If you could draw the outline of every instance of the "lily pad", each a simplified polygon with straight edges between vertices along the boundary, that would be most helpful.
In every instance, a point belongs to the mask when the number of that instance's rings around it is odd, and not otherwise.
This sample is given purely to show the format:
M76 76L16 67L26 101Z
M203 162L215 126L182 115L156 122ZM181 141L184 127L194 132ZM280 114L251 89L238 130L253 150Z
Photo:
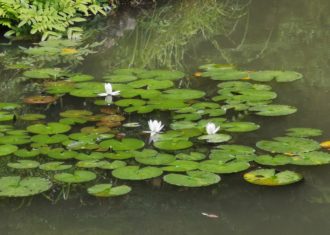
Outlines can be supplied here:
M18 147L14 145L6 144L4 145L0 145L0 156L5 156L13 153L18 150Z
M205 96L205 92L199 90L187 89L172 89L164 91L165 94L161 96L166 100L167 99L169 99L186 100L197 99L201 98Z
M297 156L292 156L291 159L291 164L298 165L312 165L310 166L316 165L320 165L329 164L330 162L330 154L325 152L317 151L311 151L313 152L301 153Z
M273 156L269 155L262 155L255 158L255 162L256 162L259 164L269 166L280 166L290 164L292 160L292 157L289 157L285 155L277 155Z
M292 114L296 112L297 110L295 107L286 105L274 104L272 105L266 105L256 106L249 109L251 111L255 111L257 115L262 116L283 116Z
M250 78L253 80L261 82L268 82L274 79L278 82L291 82L302 78L303 77L302 74L292 71L259 71L250 74Z
M21 145L25 144L30 143L30 136L26 135L8 135L4 136L0 136L0 144L6 144L17 145Z
M145 167L141 168L138 166L127 166L119 168L118 168L112 171L112 175L117 178L119 179L128 180L144 180L154 178L160 176L163 172L160 168L152 167Z
M304 138L290 137L277 137L273 139L275 140L270 141L268 140L264 140L257 142L256 146L261 149L269 152L276 153L283 153L296 154L306 152L310 152L319 149L320 147L319 143L313 140Z
M231 136L226 134L213 134L209 135L203 135L198 138L198 139L203 140L205 140L210 143L220 143L229 141L231 138Z
M190 171L198 169L199 165L199 163L194 161L182 160L177 160L172 162L168 164L167 165L167 166L162 167L162 170L172 172L183 172Z
M19 117L21 120L28 121L34 121L44 119L46 118L46 116L42 114L35 114L29 113L31 114L26 114L22 115Z
M41 152L37 149L33 149L29 151L30 150L24 149L20 149L15 152L14 153L15 156L22 158L30 158L38 156L40 153Z
M250 166L250 164L248 162L244 161L236 161L236 160L224 162L225 161L213 160L208 160L201 162L199 166L199 169L204 171L209 172L221 174L224 174L235 173L243 171L249 168Z
M220 126L226 131L231 132L248 132L256 130L260 128L260 126L252 122L226 122L228 123L224 123Z
M40 164L39 162L31 160L19 160L16 162L11 162L7 164L7 166L15 169L30 169L37 168Z
M72 183L79 183L88 182L93 180L96 178L96 174L90 171L81 170L77 170L72 173L59 173L54 175L54 179L58 181L71 184Z
M300 181L304 178L299 174L293 171L288 171L288 170L280 172L276 172L276 170L274 169L259 169L244 174L244 179L248 182L254 184L268 186L279 186L292 184Z
M166 154L160 153L154 156L141 156L135 157L135 160L140 163L147 165L162 165L170 163L174 161L175 161L175 156L174 156L170 154Z
M27 127L27 131L38 134L50 135L55 134L64 133L70 130L71 128L70 126L65 124L53 122L51 122L47 124L37 124L31 125Z
M184 153L180 153L175 156L177 159L182 160L194 161L198 161L202 160L206 158L206 155L202 153L196 152L191 152L188 154Z
M34 142L47 145L50 144L62 143L63 142L69 139L68 138L66 135L60 134L56 134L51 136L47 135L35 135L31 138L32 142Z
M35 195L44 192L48 190L52 187L52 183L48 180L44 178L38 177L30 177L22 178L19 176L9 176L7 177L1 177L0 180L0 196L7 197L22 197Z
M87 189L88 193L94 196L99 197L113 197L125 195L131 191L131 187L124 185L113 187L112 184L97 184Z
M294 137L312 137L321 136L322 134L322 130L311 128L291 128L287 130L287 134L286 135Z
M102 78L106 81L112 83L125 83L137 80L138 78L135 76L127 74L119 74L115 75L108 75Z
M135 150L140 149L144 146L144 142L138 139L130 138L125 138L120 141L114 139L106 140L100 143L100 147L105 148L109 148L115 151L120 151Z
M83 116L89 116L93 114L93 113L87 110L67 110L65 111L60 113L61 118L62 117L69 118L81 118Z
M188 170L187 175L179 174L174 173L168 174L163 177L164 181L170 184L178 186L189 187L200 187L207 186L218 183L221 179L218 175L212 173L200 171L189 171Z
M191 141L184 139L178 138L176 139L160 141L156 141L154 144L155 147L162 150L166 150L170 151L179 150L190 148L193 144Z
M24 103L29 104L47 104L54 103L57 99L56 97L52 96L32 96L24 98Z
M69 164L65 164L64 162L53 161L55 162L48 162L40 165L39 167L41 170L48 171L58 171L70 169L73 166Z

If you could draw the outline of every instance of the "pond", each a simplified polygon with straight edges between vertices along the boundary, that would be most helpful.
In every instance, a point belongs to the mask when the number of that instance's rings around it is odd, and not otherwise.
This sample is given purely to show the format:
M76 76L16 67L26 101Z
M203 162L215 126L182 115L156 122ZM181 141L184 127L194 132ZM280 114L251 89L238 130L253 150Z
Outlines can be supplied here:
M0 184L1 234L119 234L199 234L329 234L330 199L329 170L330 111L328 99L330 90L329 45L330 31L329 0L283 0L219 1L187 0L169 2L138 10L124 10L106 18L97 18L90 23L87 40L83 44L67 41L49 41L36 45L29 42L8 44L5 39L1 39L0 64L0 121ZM113 84L113 90L104 87L104 82ZM162 121L158 123L147 124L149 120Z

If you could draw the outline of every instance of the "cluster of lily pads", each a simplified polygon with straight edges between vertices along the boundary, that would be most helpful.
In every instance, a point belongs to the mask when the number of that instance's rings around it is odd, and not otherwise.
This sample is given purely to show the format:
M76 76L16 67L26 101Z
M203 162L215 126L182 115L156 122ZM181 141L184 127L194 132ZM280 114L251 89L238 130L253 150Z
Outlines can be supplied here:
M146 180L160 177L168 184L185 187L199 187L217 184L221 179L220 175L242 172L252 168L252 170L244 174L244 179L253 184L273 186L292 184L303 179L300 174L289 170L279 171L272 167L287 165L318 165L330 163L330 154L320 150L321 144L309 138L323 134L320 130L308 128L290 128L285 136L259 141L256 145L258 151L252 147L234 144L240 133L254 131L261 127L256 123L243 121L231 121L228 112L251 114L266 116L282 116L294 113L297 109L291 106L272 103L277 95L270 86L262 83L271 81L282 82L289 82L302 78L301 74L289 71L264 71L252 72L240 71L231 66L222 66L213 64L201 66L196 76L219 81L218 92L215 96L196 89L178 88L185 77L184 73L178 71L156 70L149 70L137 68L117 69L104 76L102 81L97 81L92 75L70 73L61 69L48 68L29 70L22 74L28 78L40 83L47 95L26 97L23 102L30 105L52 104L61 97L72 96L91 102L99 107L98 111L77 109L69 110L62 110L53 122L45 122L45 114L33 113L20 113L21 104L13 103L0 103L0 121L4 123L0 128L0 155L13 175L0 177L0 196L15 197L29 196L45 192L55 185L74 185L86 183L88 187L87 192L92 195L102 197L109 197L127 194L131 191L131 186L118 184L117 178L124 182ZM132 115L145 114L145 123L127 121ZM155 119L159 111L165 113L170 120L164 123ZM11 124L15 118L20 124Z

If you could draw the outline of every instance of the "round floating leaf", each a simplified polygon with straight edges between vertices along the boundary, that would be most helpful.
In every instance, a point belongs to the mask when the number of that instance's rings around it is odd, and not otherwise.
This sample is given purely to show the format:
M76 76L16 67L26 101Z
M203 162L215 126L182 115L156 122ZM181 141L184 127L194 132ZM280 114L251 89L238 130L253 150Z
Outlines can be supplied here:
M7 197L22 197L35 195L46 191L50 189L52 185L52 183L48 180L44 178L38 177L30 177L22 178L19 176L9 176L7 177L1 177L0 180L0 196Z
M96 160L103 159L104 157L103 153L96 152L92 152L88 154L84 153L80 153L75 156L76 159L79 160L83 161L88 160Z
M5 144L20 145L30 143L30 136L26 135L8 135L6 136L1 136L0 139L0 144Z
M329 164L330 162L330 154L325 152L317 151L312 151L314 152L301 153L297 156L292 156L291 159L291 164L298 165L318 165Z
M111 162L107 161L99 161L98 166L98 168L102 169L111 170L119 168L124 167L127 165L126 162L118 160L116 160Z
M140 163L147 165L164 165L172 162L175 161L175 157L173 155L167 154L161 154L161 153L154 156L141 156L135 157L135 160Z
M61 160L65 160L75 158L78 154L77 152L73 151L67 151L61 148L57 148L59 149L53 149L48 151L47 154L50 158Z
M107 158L115 160L122 160L131 158L135 157L133 156L133 152L127 151L119 151L115 153L106 153L105 152L104 157Z
M21 149L17 150L15 153L14 152L15 156L22 158L30 158L38 156L40 153L41 152L37 149L33 149L30 151L26 149Z
M64 164L64 162L59 162L55 161L53 162L48 162L40 165L39 167L41 170L48 171L58 171L70 169L73 166L69 164Z
M319 149L320 147L319 143L313 140L303 138L291 137L277 137L272 140L273 141L264 140L257 142L256 146L261 149L269 152L276 153L285 153L294 154L298 153L309 152Z
M188 170L187 175L171 173L172 174L168 174L163 177L164 181L170 184L178 186L191 187L200 187L207 186L218 183L221 179L218 175L212 173L200 171L189 171Z
M136 150L141 148L144 146L144 142L138 139L129 138L125 138L120 141L112 139L104 141L100 143L100 147L105 148L109 148L115 151L119 151Z
M163 99L169 99L186 100L197 99L201 98L205 96L205 92L199 90L187 89L170 89L163 92L167 93L161 96L165 98Z
M5 103L1 102L0 105L0 110L8 110L6 111L14 110L21 107L21 105L16 103Z
M272 105L266 105L256 106L249 109L251 111L255 111L257 115L264 116L278 116L289 115L294 113L298 110L296 108L291 106L285 105L274 104Z
M169 165L161 168L163 169L161 170L172 172L183 172L195 170L199 167L199 163L194 161L182 160L177 160L172 162L166 165Z
M87 122L87 119L85 117L82 117L78 118L62 118L58 121L63 124L70 125L83 124Z
M221 145L217 147L222 148L220 149L213 149L209 157L213 160L218 160L223 161L225 162L230 160L235 159L239 161L253 161L255 158L257 156L253 153L256 151L252 148L247 146L239 145Z
M71 128L70 126L65 124L53 122L46 124L37 124L31 125L27 127L27 131L38 134L50 135L55 134L64 133L70 130Z
M61 134L57 134L55 135L50 136L48 135L36 135L31 138L32 142L34 142L47 145L48 144L52 144L61 143L69 139L68 138L66 135Z
M23 75L29 78L38 79L56 79L60 77L64 74L62 70L57 68L43 68L41 69L35 69L24 72Z
M207 71L202 73L202 76L205 77L211 77L211 79L215 80L224 81L239 80L244 78L248 76L248 73L243 71L239 71L232 69L211 69Z
M75 82L83 82L93 80L94 78L93 76L85 74L74 74L74 75L69 77L68 80L68 81Z
M141 88L145 87L147 89L166 89L174 86L174 84L172 81L168 80L158 80L148 79L144 79L142 80L134 81L129 83L128 85L133 87L134 88Z
M120 100L115 102L116 105L121 107L136 106L143 106L146 102L146 101L138 99L122 99Z
M248 162L244 161L230 161L226 162L217 160L207 160L200 163L199 168L201 170L214 173L222 174L235 173L243 171L249 168L250 166L250 164Z
M177 138L176 139L160 141L155 142L154 145L157 148L162 150L166 150L171 151L185 149L190 148L193 144L192 142L185 139Z
M110 131L110 128L106 127L102 126L104 127L96 127L90 126L92 127L83 127L80 131L83 133L95 134L99 134L106 133Z
M88 193L94 196L101 197L113 197L125 195L131 191L131 187L125 185L113 187L112 184L97 184L87 189Z
M0 145L0 156L5 156L13 153L18 150L18 147L14 145L6 144L4 145Z
M181 160L194 161L198 161L202 160L206 158L206 155L202 153L196 152L191 152L188 154L184 153L180 153L175 156L177 159Z
M81 170L77 170L72 173L73 174L67 173L59 173L54 175L55 180L62 182L71 184L72 183L79 183L88 182L93 180L96 178L96 174L90 171Z
M231 132L248 132L256 130L260 128L260 126L252 122L230 122L226 123L224 123L220 126L226 131Z
M299 174L295 172L286 170L287 171L278 172L277 173L275 169L258 169L244 174L244 178L247 182L258 185L271 186L279 186L292 184L300 181L304 178Z
M292 158L285 155L277 155L273 156L269 155L262 155L255 158L255 162L256 162L259 164L269 166L278 166L290 164Z
M262 82L266 82L270 81L274 79L278 82L291 82L302 78L303 77L302 74L292 71L259 71L250 74L250 78L253 80Z
M118 168L112 171L112 175L117 178L119 179L128 180L144 180L153 178L157 177L161 175L163 171L161 169L154 167L147 167L141 168L138 166L126 166L124 167Z
M0 122L11 121L14 119L14 114L13 114L6 112L0 112Z
M220 143L229 141L231 138L231 136L226 134L212 134L210 135L203 135L198 138L198 139L203 140L207 140L207 142L212 143Z
M31 160L19 160L16 162L11 162L7 164L7 166L15 169L31 169L36 168L40 165L39 162Z
M287 134L286 135L294 137L311 137L320 136L322 135L322 131L318 129L310 128L291 128L287 130Z

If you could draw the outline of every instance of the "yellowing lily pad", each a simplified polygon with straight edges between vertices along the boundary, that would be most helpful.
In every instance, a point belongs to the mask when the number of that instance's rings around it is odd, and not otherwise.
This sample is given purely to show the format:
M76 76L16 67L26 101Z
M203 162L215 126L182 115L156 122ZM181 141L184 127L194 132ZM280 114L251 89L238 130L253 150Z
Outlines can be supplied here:
M292 184L300 181L304 178L299 174L295 172L286 170L287 171L278 172L277 173L275 169L258 169L244 174L244 179L248 182L254 184L268 186L279 186Z

